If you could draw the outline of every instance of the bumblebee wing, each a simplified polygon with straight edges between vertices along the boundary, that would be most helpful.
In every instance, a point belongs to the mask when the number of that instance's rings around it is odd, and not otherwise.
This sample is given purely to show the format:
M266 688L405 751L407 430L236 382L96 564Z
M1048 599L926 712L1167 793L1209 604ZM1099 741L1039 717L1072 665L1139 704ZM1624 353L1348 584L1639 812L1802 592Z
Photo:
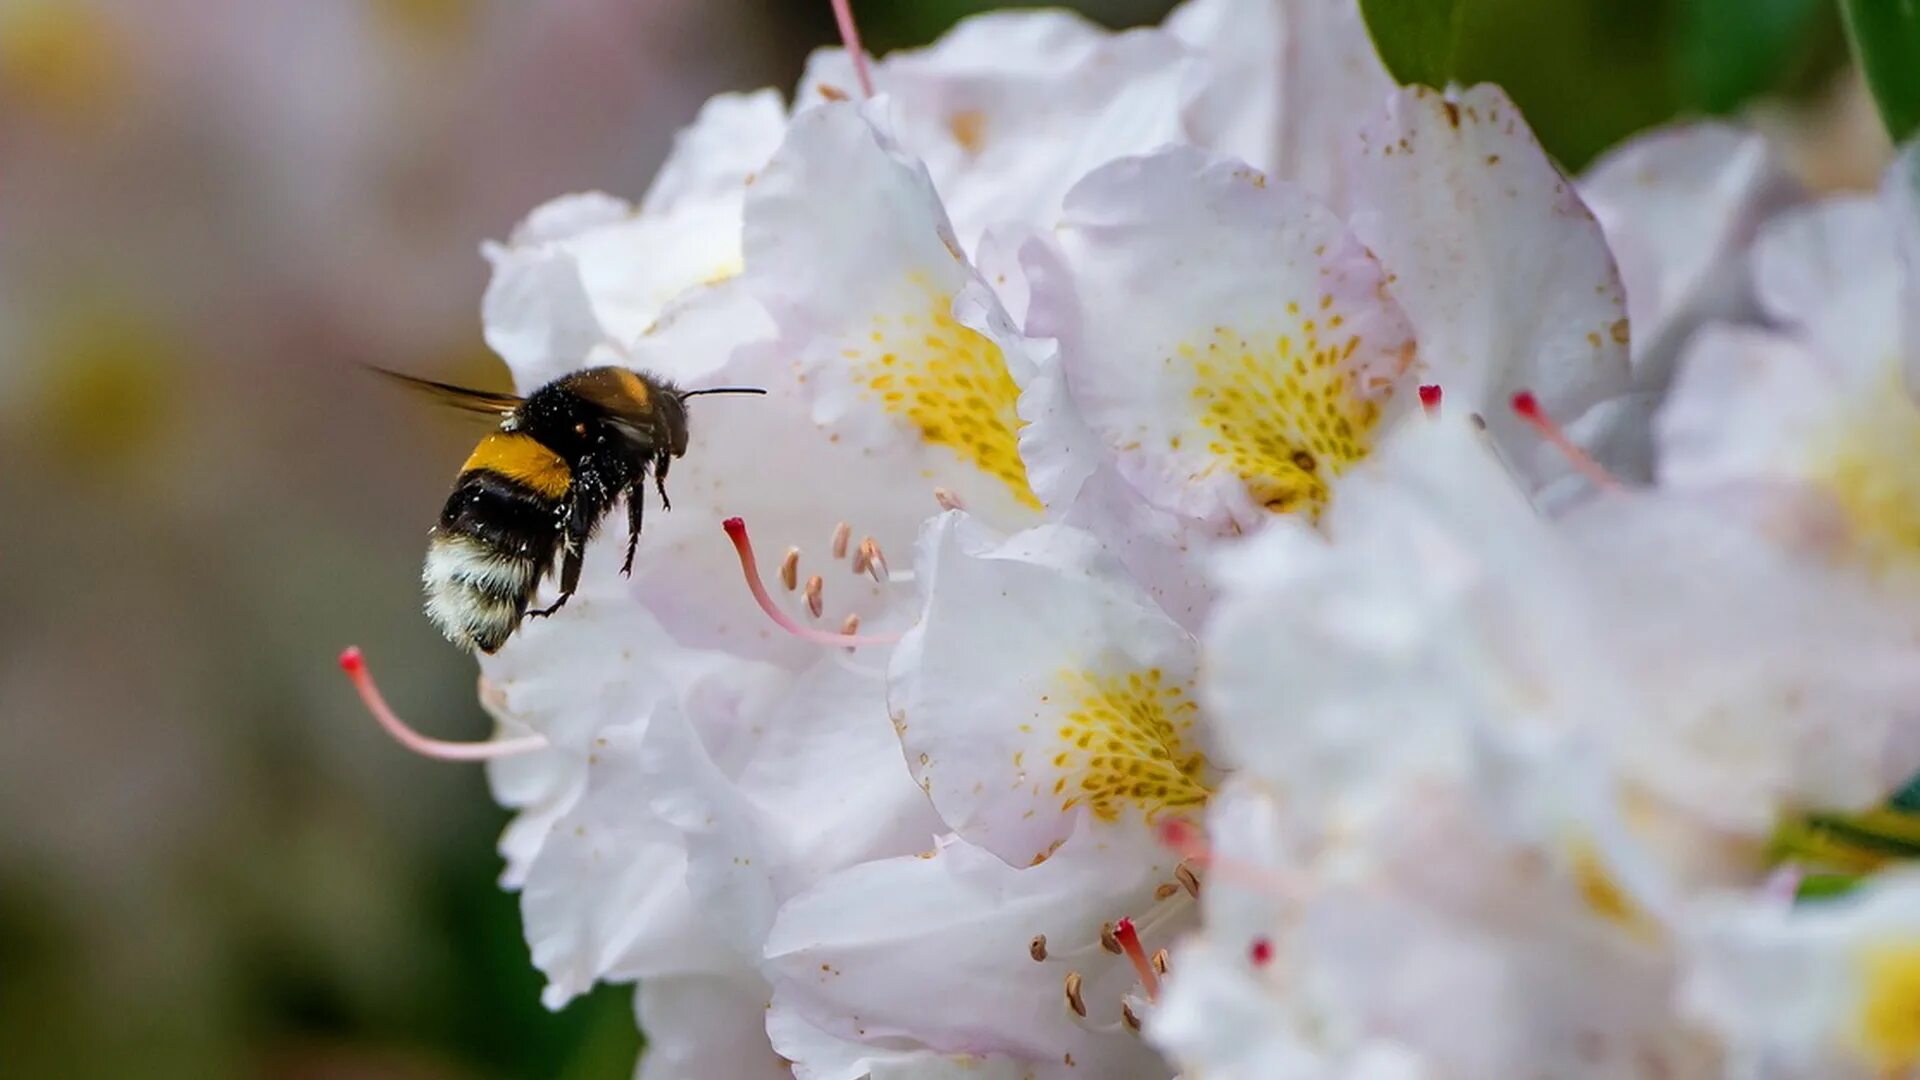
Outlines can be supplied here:
M369 365L369 370L416 391L424 393L447 405L470 412L494 416L512 412L524 402L523 398L513 395L473 389L420 378Z

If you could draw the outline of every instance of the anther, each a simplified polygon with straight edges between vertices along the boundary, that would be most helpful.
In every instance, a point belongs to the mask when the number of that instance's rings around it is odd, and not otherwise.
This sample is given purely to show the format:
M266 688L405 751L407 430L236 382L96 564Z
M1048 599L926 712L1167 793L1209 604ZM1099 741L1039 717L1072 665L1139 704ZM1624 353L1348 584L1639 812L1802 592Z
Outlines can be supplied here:
M867 572L869 552L864 539L860 546L855 549L851 563L851 570L855 575Z
M1621 491L1622 484L1583 449L1573 442L1559 425L1546 414L1531 391L1520 391L1512 396L1511 409L1538 434L1564 456L1574 468L1600 489L1610 491Z
M843 521L837 524L832 535L831 546L832 559L839 560L846 557L853 529L849 523Z
M822 616L824 608L823 594L824 582L821 576L814 575L809 577L806 583L804 594L806 605L811 615L816 619Z
M1132 1009L1131 1003L1123 998L1122 1003L1122 1021L1130 1031L1137 1033L1142 1030L1142 1022Z
M1115 923L1108 921L1102 924L1099 936L1102 947L1108 952L1115 955L1121 955L1123 950L1116 936Z
M1132 919L1123 917L1114 924L1114 935L1124 952L1133 966L1149 1001L1157 1000L1159 985L1158 975L1144 951Z
M1151 957L1151 964L1156 973L1163 975L1167 973L1170 959L1168 950L1163 947L1155 951Z
M338 662L353 684L365 706L385 731L404 747L423 756L444 761L481 761L527 753L547 748L549 742L537 735L508 739L466 743L445 741L421 735L392 712L373 680L360 649L356 646L342 651Z
M943 487L934 487L933 492L934 499L941 509L946 511L963 510L965 506L956 493Z
M789 547L782 561L780 569L780 578L784 588L790 592L796 589L798 582L798 569L800 553L798 547Z
M831 0L840 36L851 60L864 96L870 98L874 96L875 90L867 59L861 45L857 27L851 9L850 0Z
M1436 418L1440 416L1443 393L1442 389L1438 384L1420 385L1417 390L1420 403L1428 416Z
M856 636L860 625L860 618L857 613L849 613L842 622L841 633L846 636Z
M820 644L852 647L857 646L893 644L899 640L899 635L862 635L836 634L799 624L779 608L767 591L760 575L746 526L742 518L728 518L722 525L735 547L750 592L763 611L774 623L794 636ZM816 575L807 584L809 607L817 617L821 611L819 593L822 583Z
M1082 976L1077 972L1070 972L1065 976L1064 987L1066 1001L1070 1009L1078 1016L1083 1018L1087 1016L1087 1009L1082 996Z
M1198 898L1200 891L1200 882L1196 874L1185 861L1176 866L1174 873L1179 884L1191 897Z
M1169 898L1181 890L1181 886L1174 882L1165 882L1158 886L1155 891L1154 897L1156 901L1163 901Z
M1274 948L1269 938L1259 937L1253 940L1249 947L1249 958L1254 967L1265 967L1273 958Z
M864 563L864 568L876 582L885 582L888 576L886 562L877 541L870 536L862 539L855 568L857 573L863 567L859 564Z
M1044 962L1047 958L1048 953L1046 935L1038 934L1031 941L1029 947L1029 953L1032 959L1037 962Z

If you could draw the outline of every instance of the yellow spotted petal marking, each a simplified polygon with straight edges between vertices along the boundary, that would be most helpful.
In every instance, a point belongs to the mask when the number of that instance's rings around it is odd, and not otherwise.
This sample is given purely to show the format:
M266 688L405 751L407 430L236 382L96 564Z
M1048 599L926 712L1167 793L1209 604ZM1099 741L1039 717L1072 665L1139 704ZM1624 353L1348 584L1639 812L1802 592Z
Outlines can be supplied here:
M1848 416L1845 428L1834 435L1833 448L1819 475L1840 505L1861 545L1862 554L1877 570L1901 566L1920 569L1920 408L1907 393L1896 372L1866 408Z
M1129 805L1139 808L1150 823L1162 810L1203 806L1210 793L1206 785L1207 761L1203 754L1187 746L1186 735L1195 723L1197 708L1190 687L1170 684L1159 669L1107 676L1081 671L1063 672L1064 694L1070 708L1057 729L1058 745L1051 764L1060 773L1053 789L1064 811L1083 804L1099 819L1113 822Z
M1019 389L1009 372L1001 349L986 337L954 320L951 313L953 297L932 287L917 274L911 280L920 303L899 314L874 316L868 340L844 351L871 398L880 402L887 412L910 420L927 442L947 448L978 469L1003 481L1019 503L1036 510L1042 506L1030 487L1018 449L1018 431L1023 425L1015 410Z
M1904 1073L1920 1064L1920 941L1901 939L1864 948L1857 957L1857 969L1861 984L1860 1004L1853 1034L1858 1048L1874 1066L1888 1073Z
M1248 337L1227 327L1215 327L1207 340L1178 346L1179 359L1190 365L1196 380L1190 395L1208 439L1207 449L1243 480L1253 498L1273 512L1306 511L1317 516L1328 499L1328 481L1366 455L1384 396L1362 397L1348 363L1362 343L1358 336L1341 332L1342 318L1330 315L1323 324L1311 318L1296 323L1297 334ZM1298 305L1289 305L1289 314L1298 316Z

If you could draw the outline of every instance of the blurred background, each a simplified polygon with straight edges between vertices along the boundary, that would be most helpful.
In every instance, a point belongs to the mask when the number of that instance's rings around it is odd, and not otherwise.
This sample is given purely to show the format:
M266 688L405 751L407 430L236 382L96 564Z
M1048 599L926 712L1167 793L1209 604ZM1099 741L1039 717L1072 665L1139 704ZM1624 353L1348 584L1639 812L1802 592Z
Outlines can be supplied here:
M715 91L793 85L808 49L834 40L827 0L0 0L0 611L0 808L0 1077L621 1077L639 1048L625 988L605 989L557 1015L542 1011L512 897L497 890L493 841L503 822L477 769L428 763L394 749L365 718L334 664L342 645L366 645L397 708L449 738L483 735L470 659L444 644L419 613L417 571L426 530L477 430L357 372L363 361L490 387L507 384L481 343L477 310L486 272L476 247L551 195L593 188L638 198L678 127ZM1777 131L1808 184L1870 186L1887 151L1828 3L1811 0L1488 0L1493 15L1464 64L1508 85L1569 169L1636 129L1683 114L1739 112ZM858 4L868 43L878 50L928 41L980 2ZM1076 5L1110 26L1156 21L1162 0L1088 0Z

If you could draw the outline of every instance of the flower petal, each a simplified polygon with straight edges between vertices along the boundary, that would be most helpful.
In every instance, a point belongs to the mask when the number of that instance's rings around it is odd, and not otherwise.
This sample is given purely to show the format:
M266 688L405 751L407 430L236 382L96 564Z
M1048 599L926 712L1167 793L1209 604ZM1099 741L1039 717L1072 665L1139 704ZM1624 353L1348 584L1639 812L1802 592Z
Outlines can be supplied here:
M1193 143L1248 162L1277 178L1298 183L1338 212L1349 208L1347 145L1363 122L1393 90L1395 84L1380 63L1356 4L1340 0L1189 0L1169 15L1165 28L1200 53L1207 64L1186 115Z
M1481 412L1504 448L1534 448L1535 441L1506 408L1511 393L1530 388L1550 416L1568 420L1627 387L1629 334L1624 290L1598 223L1545 154L1513 104L1499 88L1483 85L1445 97L1425 87L1403 88L1365 131L1353 164L1356 194L1352 228L1388 271L1391 292L1404 308L1419 338L1421 356L1453 406Z
M1040 863L1066 838L1083 815L1105 826L1139 827L1168 812L1197 811L1208 795L1209 769L1193 696L1195 651L1192 639L1153 605L1086 533L1047 525L1002 541L956 512L932 522L920 548L927 604L922 619L897 648L889 679L889 703L910 767L950 828L1017 867Z
M1039 508L1018 453L1018 382L1030 372L1022 354L1009 353L965 322L1005 317L958 247L927 174L850 104L827 104L796 116L786 142L751 190L747 208L748 282L780 326L779 348L794 364L812 396L814 419L866 454L896 455L973 506L1002 520L1030 520Z
M1151 504L1220 529L1258 525L1269 511L1317 510L1326 500L1328 481L1366 453L1392 386L1411 361L1413 343L1397 308L1381 295L1381 272L1333 216L1293 186L1269 182L1247 166L1211 159L1192 148L1175 148L1101 168L1073 189L1058 237L1058 266L1035 273L1028 333L1058 339L1072 401L1126 478Z

